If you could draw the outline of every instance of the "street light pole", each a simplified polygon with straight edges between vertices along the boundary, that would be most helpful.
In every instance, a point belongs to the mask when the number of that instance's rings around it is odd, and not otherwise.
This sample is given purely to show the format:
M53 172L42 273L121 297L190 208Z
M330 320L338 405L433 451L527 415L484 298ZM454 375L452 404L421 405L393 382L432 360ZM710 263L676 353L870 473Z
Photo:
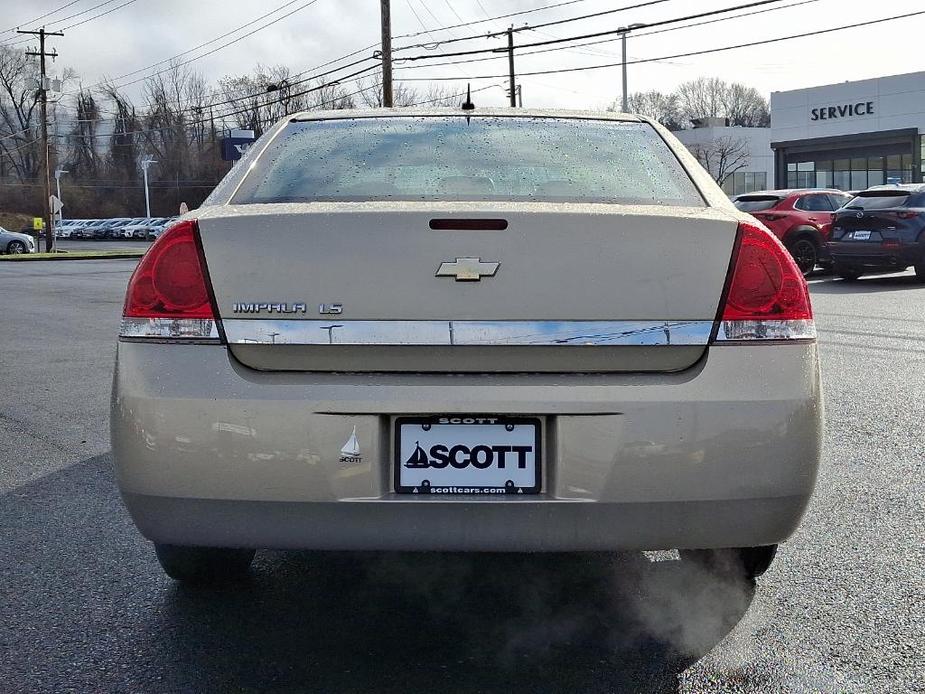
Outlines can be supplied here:
M629 111L628 100L627 58L627 35L633 30L645 27L647 24L639 23L635 23L628 26L619 28L618 31L621 35L622 39L622 112L625 113Z
M60 179L62 175L69 173L69 170L56 169L54 173L56 184L56 194L59 201L61 200Z
M63 209L63 203L61 199L60 179L62 175L69 173L70 172L59 168L55 170L54 174L56 185L56 195L59 207ZM55 218L55 211L52 209L52 218L54 223L55 231L56 233L59 220ZM55 246L57 241L57 232L55 235ZM59 217L63 214L59 211L58 213Z
M148 167L152 164L157 163L155 159L146 158L142 160L141 165L143 170L145 194L146 212L146 217L151 218L149 195L148 178Z

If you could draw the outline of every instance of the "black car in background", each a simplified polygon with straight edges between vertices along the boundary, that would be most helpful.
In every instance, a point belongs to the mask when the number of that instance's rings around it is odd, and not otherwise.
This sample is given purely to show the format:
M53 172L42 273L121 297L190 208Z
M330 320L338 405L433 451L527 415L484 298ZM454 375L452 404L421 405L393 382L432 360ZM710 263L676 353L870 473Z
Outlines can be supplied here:
M874 187L861 192L844 207L836 212L828 245L836 273L846 280L855 280L867 272L902 271L914 266L918 279L925 283L925 184L906 184Z

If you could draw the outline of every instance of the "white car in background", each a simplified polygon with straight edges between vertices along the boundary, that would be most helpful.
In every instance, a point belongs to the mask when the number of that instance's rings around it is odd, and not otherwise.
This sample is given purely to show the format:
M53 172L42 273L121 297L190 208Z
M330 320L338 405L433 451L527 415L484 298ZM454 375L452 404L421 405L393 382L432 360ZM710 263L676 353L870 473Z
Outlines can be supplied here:
M16 254L33 253L37 252L34 239L29 235L22 233L9 231L0 226L0 253L9 254Z

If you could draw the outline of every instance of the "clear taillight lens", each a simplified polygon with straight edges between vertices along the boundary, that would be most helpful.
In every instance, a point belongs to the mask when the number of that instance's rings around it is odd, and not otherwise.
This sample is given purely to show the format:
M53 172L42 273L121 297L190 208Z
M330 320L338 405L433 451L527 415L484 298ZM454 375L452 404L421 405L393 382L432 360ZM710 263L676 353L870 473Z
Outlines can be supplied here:
M761 226L744 222L739 225L738 246L725 298L717 341L788 340L814 339L816 335L807 283L789 253L776 237Z
M152 245L139 264L129 281L120 333L120 337L137 338L219 340L218 327L198 241L198 230L195 220L185 220L167 229Z

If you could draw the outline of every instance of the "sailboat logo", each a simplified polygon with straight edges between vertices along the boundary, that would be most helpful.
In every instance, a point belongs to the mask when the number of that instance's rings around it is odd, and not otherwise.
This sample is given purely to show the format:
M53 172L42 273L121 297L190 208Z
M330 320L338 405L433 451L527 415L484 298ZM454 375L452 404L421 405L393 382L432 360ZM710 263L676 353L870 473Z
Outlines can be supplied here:
M416 448L404 465L409 468L425 468L429 467L430 463L429 459L424 450L420 447L419 442L416 442Z
M360 453L360 449L357 437L356 426L354 426L351 435L341 449L341 453L340 462L352 463L361 462L362 458Z

